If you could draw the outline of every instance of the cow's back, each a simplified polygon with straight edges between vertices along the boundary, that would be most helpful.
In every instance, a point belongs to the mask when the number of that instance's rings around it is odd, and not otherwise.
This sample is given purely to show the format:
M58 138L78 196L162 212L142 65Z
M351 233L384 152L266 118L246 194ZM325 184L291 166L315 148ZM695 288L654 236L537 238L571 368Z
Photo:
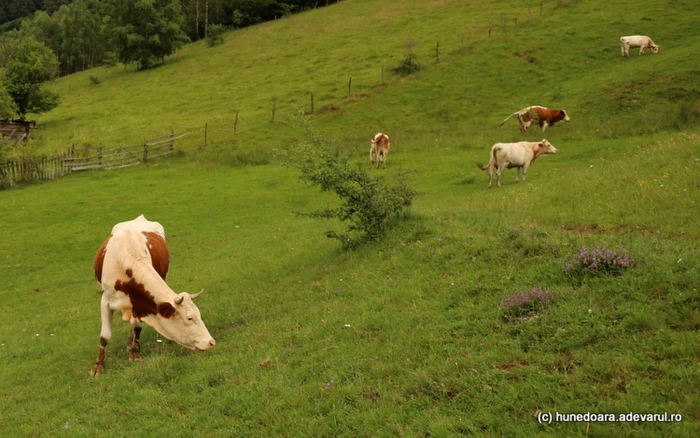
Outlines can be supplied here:
M137 260L150 257L151 265L162 279L166 278L169 267L169 249L165 237L164 227L159 223L148 220L141 214L136 219L119 223L114 226L110 235L99 248L96 254L93 265L94 273L98 282L102 282L103 275L106 270L114 274L114 270L120 271L126 266Z

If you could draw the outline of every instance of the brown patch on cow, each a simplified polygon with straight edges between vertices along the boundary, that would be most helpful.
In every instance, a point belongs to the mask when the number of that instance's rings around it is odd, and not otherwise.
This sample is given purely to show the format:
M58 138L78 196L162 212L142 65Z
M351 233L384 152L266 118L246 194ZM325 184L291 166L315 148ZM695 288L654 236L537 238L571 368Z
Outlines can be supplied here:
M141 232L146 237L148 250L151 256L151 261L153 267L163 280L165 280L169 269L169 249L167 243L163 237L157 233L153 232Z
M157 306L153 296L146 290L144 285L131 278L128 282L116 281L114 288L126 294L130 299L132 306L132 313L135 318L141 318L148 315L152 315L157 313Z
M169 318L173 316L175 314L176 310L171 304L167 302L162 302L164 303L159 303L157 306L157 310L158 314L165 318Z
M126 275L131 278L133 277L133 270L130 268L126 270Z
M112 236L110 235L102 244L98 250L95 257L93 265L93 270L97 281L101 283L101 279L102 275L104 259L106 252L106 247L109 241Z

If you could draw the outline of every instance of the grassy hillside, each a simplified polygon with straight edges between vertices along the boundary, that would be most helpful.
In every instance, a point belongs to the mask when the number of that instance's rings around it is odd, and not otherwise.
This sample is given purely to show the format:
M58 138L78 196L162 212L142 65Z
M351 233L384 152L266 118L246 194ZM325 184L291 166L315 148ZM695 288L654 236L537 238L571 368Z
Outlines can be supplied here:
M212 49L194 43L155 71L99 70L63 78L54 85L65 99L57 110L39 117L42 149L62 149L64 144L126 144L171 130L200 129L208 120L214 147L136 168L76 174L60 180L0 192L0 292L5 316L0 322L0 429L16 436L117 436L144 431L169 436L533 436L697 436L700 431L700 298L700 188L699 65L693 61L700 46L695 2L547 2L540 19L539 4L532 4L530 23L522 2L357 0L228 34L225 45ZM414 186L423 193L409 213L378 242L345 252L323 232L339 225L295 216L294 212L336 205L334 196L301 184L294 173L274 163L262 166L233 166L244 144L263 154L302 135L291 122L294 104L305 105L312 90L319 110L311 122L367 165L368 137L381 129L393 138L386 172L367 168L373 175L415 168ZM168 283L177 291L207 290L197 304L218 346L197 355L161 339L150 327L143 330L141 362L130 363L124 350L129 327L115 317L105 373L98 381L87 376L99 346L99 288L91 274L92 257L114 223L142 214L165 225L172 254ZM573 120L545 131L560 153L537 160L520 185L507 170L501 189L486 190L487 176L474 165L486 161L492 142L543 138L538 130L520 136L516 120L495 128L509 113L533 103L568 109ZM568 277L563 266L584 247L625 248L636 264L621 275ZM536 413L681 413L682 422L537 422ZM501 299L537 287L554 292L551 304L526 320L507 320ZM411 38L424 69L409 79L386 75L386 86L379 86L382 61L387 69L399 62ZM620 34L650 34L662 47L658 55L619 57ZM500 13L518 14L518 28L485 30L488 23L500 23ZM234 110L241 111L240 137L229 142ZM269 123L271 99L277 98L278 122ZM445 52L436 66L433 59L436 40ZM353 76L353 96L347 100L347 77ZM100 75L103 83L93 86L88 76Z

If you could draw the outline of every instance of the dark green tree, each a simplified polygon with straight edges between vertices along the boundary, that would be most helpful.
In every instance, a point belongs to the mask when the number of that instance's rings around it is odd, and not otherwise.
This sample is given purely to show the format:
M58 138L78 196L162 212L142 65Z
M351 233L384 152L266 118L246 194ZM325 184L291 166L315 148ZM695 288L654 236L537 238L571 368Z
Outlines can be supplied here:
M58 105L59 101L58 95L42 87L43 83L53 80L58 74L58 61L56 55L45 45L32 38L15 38L4 41L0 46L0 69L4 70L4 83L0 87L4 88L15 103L17 113L22 120L28 112L38 113L49 111Z
M158 63L164 62L165 56L170 55L183 46L189 39L182 29L183 17L181 5L178 0L108 0L109 6L108 10L109 16L105 21L105 28L109 36L113 50L117 53L118 59L125 64L136 63L139 69L147 69Z
M12 119L16 116L17 112L17 105L9 94L6 88L6 82L4 70L0 70L0 120L5 119Z

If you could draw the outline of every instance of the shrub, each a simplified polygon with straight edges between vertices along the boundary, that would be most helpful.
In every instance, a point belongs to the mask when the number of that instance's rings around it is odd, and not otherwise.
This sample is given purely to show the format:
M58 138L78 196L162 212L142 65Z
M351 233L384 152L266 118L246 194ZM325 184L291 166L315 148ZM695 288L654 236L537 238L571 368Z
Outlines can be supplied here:
M544 290L539 286L529 290L525 290L517 291L513 294L503 298L500 304L504 311L504 321L528 319L548 306L551 302L553 292Z
M299 215L318 218L335 219L349 223L346 232L339 234L334 231L327 231L327 237L340 240L344 246L353 246L364 240L374 240L383 234L388 223L394 217L398 217L403 210L411 206L417 192L407 184L407 172L400 172L391 178L379 177L372 177L359 166L355 167L350 165L348 156L340 152L337 147L306 126L307 138L286 149L276 151L276 156L285 165L301 171L300 179L319 187L323 190L335 192L342 201L342 206L335 208L330 208L309 213L296 213Z
M564 265L564 273L572 277L579 277L588 275L593 276L604 274L618 275L627 269L633 266L634 262L624 248L618 251L610 249L604 246L599 246L592 250L585 247L580 248L579 253L573 256L566 261Z
M225 30L225 26L218 24L213 24L208 27L207 34L207 43L210 48L218 44L223 43L224 37L223 39L223 34Z
M414 53L410 52L405 55L403 60L395 67L392 69L395 73L403 75L409 75L420 70L421 66L418 62L417 57Z
M98 76L94 76L90 75L89 78L92 84L97 85L101 83L101 78Z

